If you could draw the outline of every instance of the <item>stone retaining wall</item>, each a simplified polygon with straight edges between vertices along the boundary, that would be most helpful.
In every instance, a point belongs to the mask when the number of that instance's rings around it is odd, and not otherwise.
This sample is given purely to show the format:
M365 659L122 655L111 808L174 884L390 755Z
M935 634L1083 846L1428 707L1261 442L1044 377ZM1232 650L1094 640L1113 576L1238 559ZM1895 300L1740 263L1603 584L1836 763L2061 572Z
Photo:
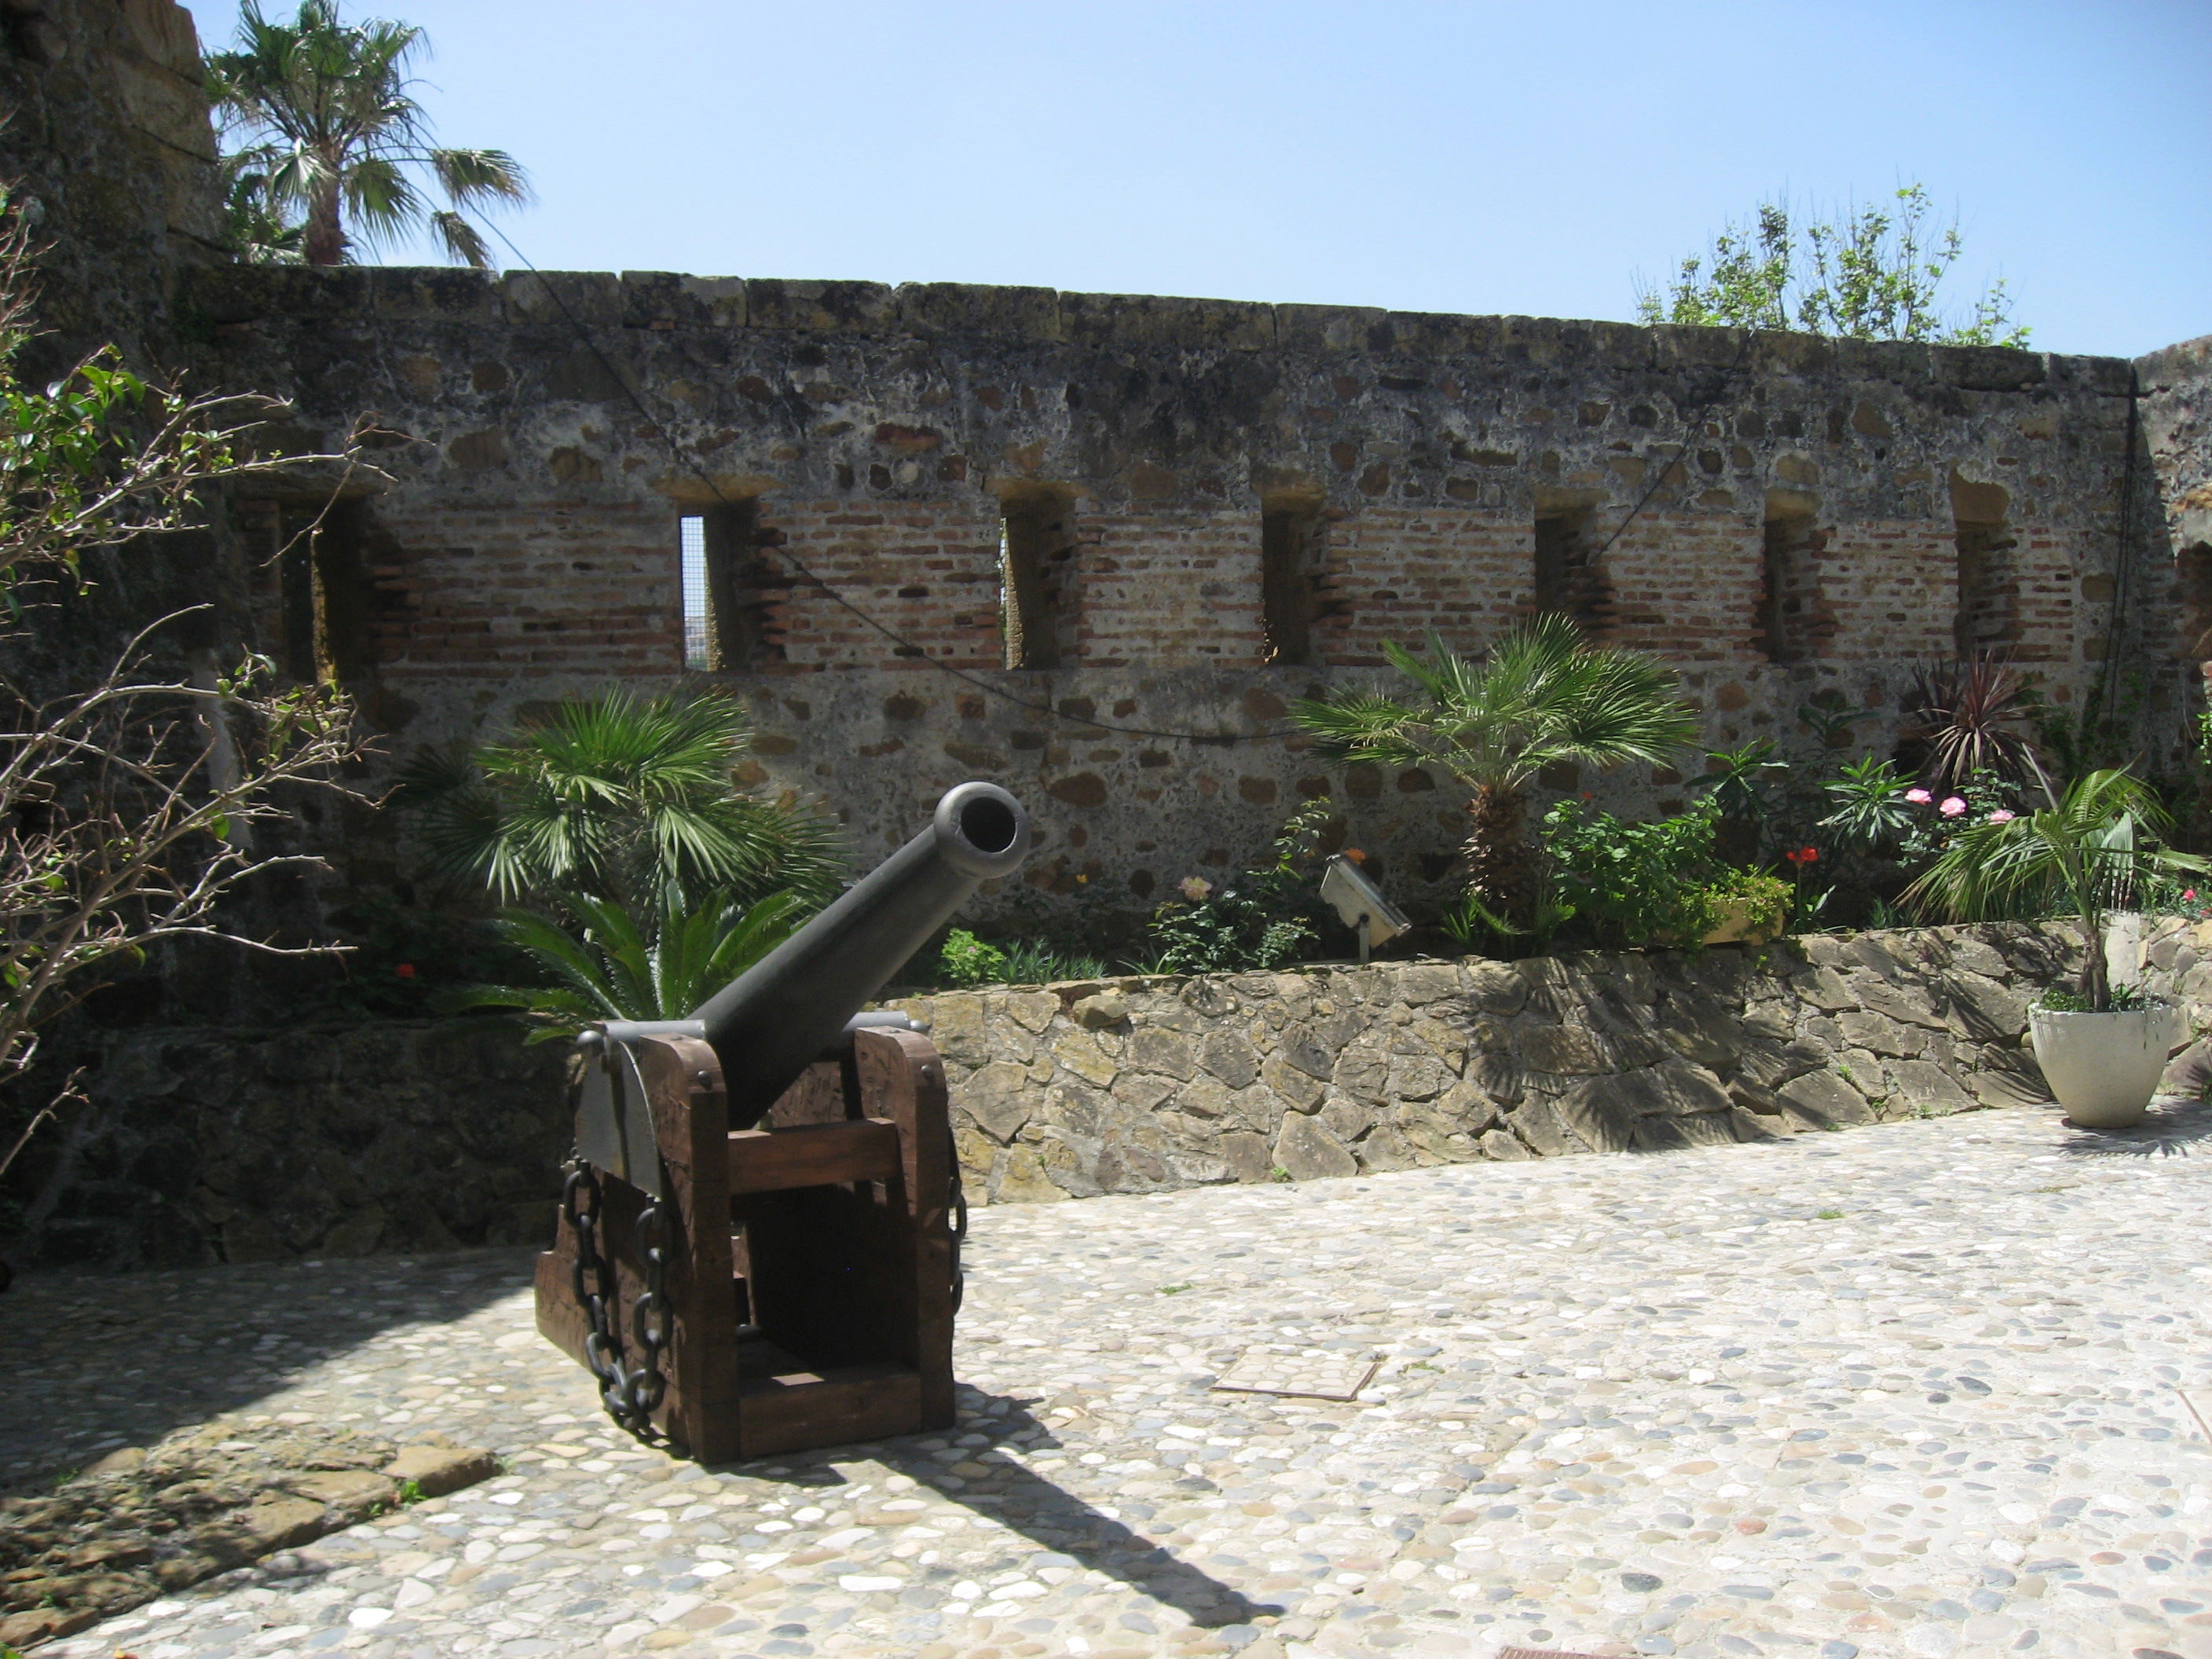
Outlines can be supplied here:
M1388 1170L1443 1163L1709 1145L2048 1099L2025 1040L2027 1001L2072 954L2069 930L2052 925L1940 929L1793 939L1764 949L1723 948L1699 954L1572 954L1510 963L1472 960L945 993L899 1004L932 1022L952 1082L956 1131L970 1196L999 1203ZM2189 997L2202 1024L2212 999L2212 924L2154 927L2147 951L2154 985ZM2197 1050L2176 1062L2168 1086L2196 1090L2204 1061Z
M1235 975L1110 981L941 994L898 1004L931 1020L952 1082L956 1132L971 1199L1002 1202L1387 1170L1439 1163L1710 1144L2045 1098L2023 1040L2027 999L2072 953L2068 930L2055 926L1911 931L1680 954L1576 954L1514 963L1429 961ZM26 1224L6 1249L20 1263L121 1268L427 1249L548 1237L570 1128L560 1047L523 1048L505 1030L447 1023L385 1022L277 1035L202 1030L120 1033L88 1059L91 1108L35 1144L10 1190ZM2145 950L2151 986L2189 999L2200 1025L2212 1025L2212 923L2154 927ZM2202 1044L2169 1073L2169 1086L2194 1092L2212 1073Z

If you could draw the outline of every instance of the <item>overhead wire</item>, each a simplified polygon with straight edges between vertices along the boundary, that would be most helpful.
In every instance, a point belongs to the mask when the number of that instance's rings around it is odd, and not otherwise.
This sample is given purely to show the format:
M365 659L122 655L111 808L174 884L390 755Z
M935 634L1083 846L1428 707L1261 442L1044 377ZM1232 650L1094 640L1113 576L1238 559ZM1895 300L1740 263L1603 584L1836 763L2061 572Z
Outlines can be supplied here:
M928 654L927 648L905 637L811 571L787 545L772 550L803 581L884 639L906 657L1030 714L1086 731L1217 746L1278 740L1297 734L1296 726L1255 732L1194 732L1148 728L1066 714L1049 703L1033 702L981 675ZM676 438L669 422L649 410L631 380L607 356L592 333L574 313L560 291L497 225L487 225L525 269L538 278L566 324L647 426L663 440L674 460L699 480L720 506L734 509L739 507ZM1684 442L1679 455L1656 468L1649 484L1591 557L1602 557L1647 506L1689 451L1702 424L1741 368L1754 334L1746 329L1735 359L1717 380L1714 392L1685 418Z

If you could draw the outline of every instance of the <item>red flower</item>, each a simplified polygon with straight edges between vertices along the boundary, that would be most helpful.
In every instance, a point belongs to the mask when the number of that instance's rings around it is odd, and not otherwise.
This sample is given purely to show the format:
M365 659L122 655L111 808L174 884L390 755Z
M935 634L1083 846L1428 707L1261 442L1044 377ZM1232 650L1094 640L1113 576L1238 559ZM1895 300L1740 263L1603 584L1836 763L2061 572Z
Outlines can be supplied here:
M395 968L396 975L403 979L410 979L416 976L416 967L410 963L399 963Z
M1788 861L1799 866L1809 865L1817 861L1820 856L1818 848L1811 845L1785 851L1784 857Z

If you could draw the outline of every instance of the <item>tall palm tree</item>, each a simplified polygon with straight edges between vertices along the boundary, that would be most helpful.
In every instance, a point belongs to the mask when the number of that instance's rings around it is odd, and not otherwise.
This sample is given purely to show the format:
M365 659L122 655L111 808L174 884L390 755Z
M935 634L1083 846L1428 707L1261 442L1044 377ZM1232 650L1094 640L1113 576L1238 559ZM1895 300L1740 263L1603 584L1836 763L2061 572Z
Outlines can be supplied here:
M1517 926L1531 917L1535 893L1534 866L1527 829L1527 787L1542 768L1559 761L1606 767L1634 761L1663 763L1699 736L1695 712L1678 696L1673 672L1642 653L1589 645L1570 618L1547 614L1517 625L1477 661L1455 654L1432 632L1423 656L1395 644L1385 647L1390 663L1415 684L1420 701L1405 703L1373 692L1351 691L1294 703L1292 718L1315 738L1324 758L1442 767L1469 790L1470 832L1462 849L1470 889L1494 915Z
M210 54L204 62L209 89L228 137L243 137L268 201L303 218L302 257L312 265L344 263L356 239L372 247L391 244L427 222L452 258L482 268L489 264L487 243L466 214L497 204L526 203L531 194L524 170L503 150L442 148L433 143L426 113L411 94L408 63L428 42L416 27L380 19L349 26L339 17L337 0L303 0L291 22L269 21L255 0L246 0L234 51ZM426 173L450 205L433 209L416 182Z

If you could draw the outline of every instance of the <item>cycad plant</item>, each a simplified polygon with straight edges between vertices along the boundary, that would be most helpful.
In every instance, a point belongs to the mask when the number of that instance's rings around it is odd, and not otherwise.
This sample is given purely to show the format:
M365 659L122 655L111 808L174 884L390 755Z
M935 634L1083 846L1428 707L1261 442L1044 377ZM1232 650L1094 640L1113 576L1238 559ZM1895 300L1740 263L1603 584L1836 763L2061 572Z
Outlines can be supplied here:
M1695 712L1680 698L1672 671L1639 653L1591 645L1567 617L1546 614L1513 628L1479 660L1455 654L1432 632L1422 655L1394 644L1385 647L1390 663L1412 682L1419 696L1403 702L1367 690L1297 702L1292 718L1316 738L1320 753L1334 761L1440 766L1471 791L1464 856L1470 890L1492 915L1519 928L1530 920L1536 888L1534 860L1527 824L1528 787L1542 768L1558 762L1608 767L1629 762L1668 763L1699 735Z
M2145 877L2160 873L2200 872L2212 868L2204 859L2172 850L2161 843L2172 821L2151 788L2124 769L2088 772L2060 791L2043 780L2046 807L2021 816L2000 809L1954 836L1939 860L1905 890L1905 902L1962 922L2015 915L2039 902L2071 913L2083 937L2083 958L2072 999L2082 1012L2109 1012L2115 1004L2103 946L2106 914L2125 903Z
M248 257L265 258L276 240L259 229L283 229L268 210L301 216L300 255L313 265L343 264L356 240L373 247L391 244L427 223L451 257L483 268L489 264L488 246L467 214L492 206L527 203L531 194L525 172L504 150L441 147L432 142L427 115L412 94L409 63L426 44L419 27L382 19L345 24L335 0L302 0L292 21L270 21L253 0L246 0L234 50L207 56L207 89L228 137L244 140L231 161L233 230L252 233ZM449 205L433 209L417 181L427 176Z

